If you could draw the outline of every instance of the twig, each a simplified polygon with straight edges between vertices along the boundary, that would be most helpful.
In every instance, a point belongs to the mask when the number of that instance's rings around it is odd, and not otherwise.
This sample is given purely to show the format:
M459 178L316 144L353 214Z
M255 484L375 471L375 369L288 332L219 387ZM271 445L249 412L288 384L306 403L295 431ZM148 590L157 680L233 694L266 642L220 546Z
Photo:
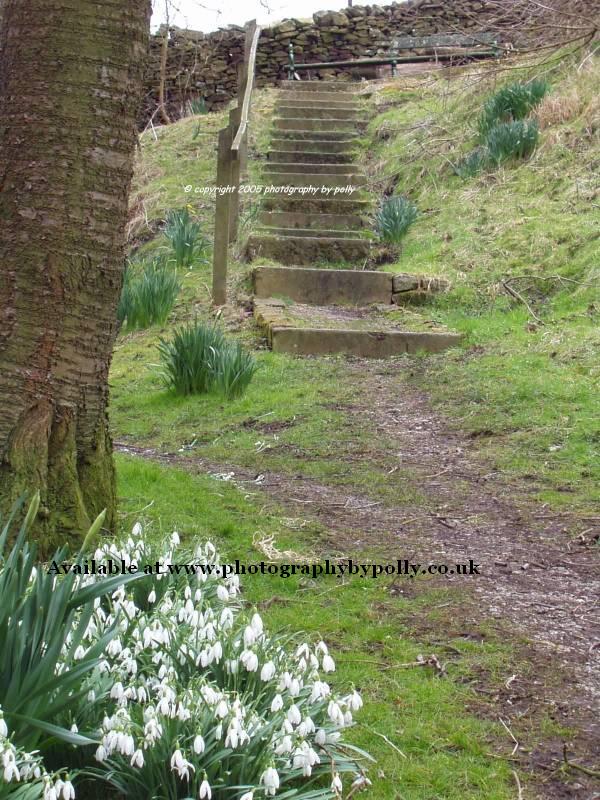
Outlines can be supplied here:
M569 760L567 754L567 744L563 742L563 759L566 766L580 771L589 776L594 777L600 779L600 771L591 769L582 765L577 764Z
M523 794L522 787L517 773L515 770L511 770L516 783L518 793L517 800L522 800L523 796Z
M514 755L517 750L519 746L519 743L508 726L500 716L499 720L515 744L513 749L511 755Z
M513 288L509 284L508 280L502 280L501 282L504 289L514 298L518 300L525 305L529 313L535 321L542 325L544 324L542 320L537 316L529 304L522 295Z
M362 727L364 727L371 733L381 738L393 749L401 756L406 759L407 757L386 735L375 730L363 724Z

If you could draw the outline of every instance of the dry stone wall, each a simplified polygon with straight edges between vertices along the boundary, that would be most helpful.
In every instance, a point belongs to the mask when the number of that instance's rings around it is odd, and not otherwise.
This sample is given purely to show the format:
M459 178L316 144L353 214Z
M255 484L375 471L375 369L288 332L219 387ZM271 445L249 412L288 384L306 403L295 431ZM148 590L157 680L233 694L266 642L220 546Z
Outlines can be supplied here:
M287 19L261 31L257 55L256 72L258 86L274 84L285 76L289 42L293 43L297 62L323 62L373 56L389 52L390 41L402 34L429 34L443 32L462 32L493 31L514 45L548 40L562 36L566 41L568 26L576 22L581 29L581 18L574 12L581 7L584 13L597 13L597 0L550 0L557 10L553 20L548 10L548 2L541 4L531 0L410 0L402 4L353 6L340 11L318 11L309 19ZM210 34L173 28L169 32L166 84L166 107L171 118L180 117L189 100L203 97L209 110L219 107L236 95L237 66L243 58L245 33L242 27L231 26ZM149 59L145 82L145 97L142 122L146 122L156 110L159 84L161 43L164 37L164 30L151 38ZM336 70L314 72L314 77L329 78L336 74Z

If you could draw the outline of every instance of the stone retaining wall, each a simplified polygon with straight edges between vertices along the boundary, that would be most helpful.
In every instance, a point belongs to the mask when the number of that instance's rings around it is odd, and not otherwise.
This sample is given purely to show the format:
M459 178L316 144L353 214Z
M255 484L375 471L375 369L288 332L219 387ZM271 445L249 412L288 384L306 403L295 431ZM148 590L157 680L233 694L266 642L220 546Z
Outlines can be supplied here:
M556 8L554 18L546 9L549 3L540 4L531 0L410 0L403 4L354 6L340 11L318 11L309 20L288 19L262 30L257 53L256 74L258 87L273 84L285 76L288 45L293 42L297 62L322 62L373 56L388 52L390 40L401 34L429 34L439 32L460 32L493 31L514 45L568 38L567 27L577 24L581 29L582 18L576 13L582 9L592 17L598 0L549 0ZM210 34L174 28L170 29L167 65L166 96L168 114L174 119L180 117L189 99L203 97L209 110L219 108L236 94L237 64L242 60L245 34L242 27L230 26ZM142 121L146 122L157 109L161 44L164 30L151 38ZM335 76L336 70L322 70L314 75L322 78Z

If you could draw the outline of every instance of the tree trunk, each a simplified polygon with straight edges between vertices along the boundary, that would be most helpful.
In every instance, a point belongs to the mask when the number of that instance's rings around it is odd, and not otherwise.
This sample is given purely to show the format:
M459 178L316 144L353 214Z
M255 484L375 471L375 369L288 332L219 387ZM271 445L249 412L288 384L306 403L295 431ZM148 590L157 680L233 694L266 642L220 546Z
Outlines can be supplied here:
M117 329L116 310L122 282L128 197L136 139L135 123L139 104L149 28L150 0L2 0L0 39L0 511L6 513L16 497L39 489L42 499L35 532L44 553L66 539L78 539L101 509L107 508L106 527L114 528L116 492L111 442L107 424L108 372Z

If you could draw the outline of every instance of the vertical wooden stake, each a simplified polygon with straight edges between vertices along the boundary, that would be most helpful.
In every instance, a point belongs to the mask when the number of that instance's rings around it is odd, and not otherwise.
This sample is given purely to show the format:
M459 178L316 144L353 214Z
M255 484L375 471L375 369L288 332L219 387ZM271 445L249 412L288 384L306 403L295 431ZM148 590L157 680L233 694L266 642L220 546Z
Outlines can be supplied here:
M217 178L216 182L217 190L216 197L214 242L213 255L213 285L212 290L213 304L218 306L226 304L227 299L226 283L227 279L227 264L229 236L230 195L227 191L222 193L218 191L221 187L227 189L231 184L231 147L233 139L231 126L227 126L219 132L218 143Z
M240 197L239 193L240 183L240 168L241 164L240 155L240 151L231 151L231 178L230 182L234 190L229 197L229 243L234 243L237 239L239 219L239 213ZM241 116L241 108L238 100L238 107L230 112L229 119L229 125L231 132L232 142L238 129Z

